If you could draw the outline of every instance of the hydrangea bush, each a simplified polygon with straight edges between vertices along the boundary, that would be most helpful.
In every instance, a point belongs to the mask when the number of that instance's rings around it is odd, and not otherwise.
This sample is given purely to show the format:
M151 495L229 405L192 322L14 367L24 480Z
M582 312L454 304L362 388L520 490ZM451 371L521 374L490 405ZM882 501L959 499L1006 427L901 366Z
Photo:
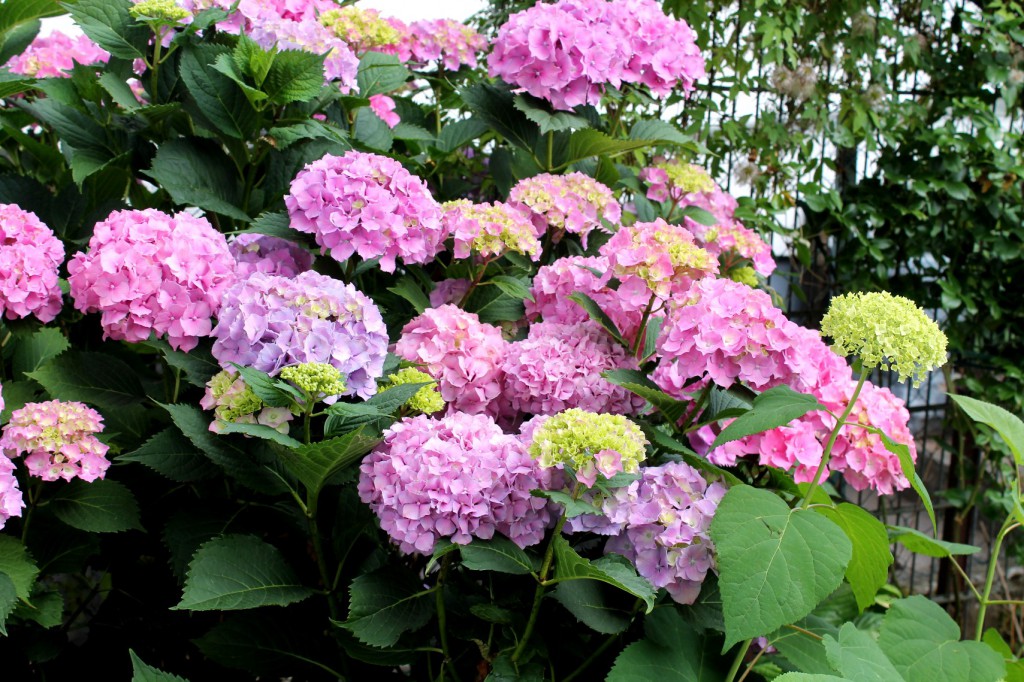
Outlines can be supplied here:
M837 483L886 495L913 488L923 497L907 407L867 377L879 365L915 381L945 360L942 333L911 304L875 295L837 300L820 333L790 321L765 285L776 265L766 240L738 220L737 203L698 165L700 145L659 114L659 99L683 100L705 75L694 26L667 17L653 0L562 0L516 13L491 36L454 20L406 23L354 5L286 0L81 0L68 4L13 0L20 12L1 25L0 290L2 361L0 477L0 649L16 679L60 679L97 666L142 679L398 679L431 680L650 679L653 670L679 671L680 679L858 679L858 665L905 666L904 641L920 641L919 624L947 617L928 601L885 599L890 531L864 510L837 498ZM964 642L948 658L981 681L1006 674L1003 656L980 642ZM85 37L37 37L37 18L67 11ZM926 553L958 551L918 533L908 544ZM876 652L869 630L883 620Z

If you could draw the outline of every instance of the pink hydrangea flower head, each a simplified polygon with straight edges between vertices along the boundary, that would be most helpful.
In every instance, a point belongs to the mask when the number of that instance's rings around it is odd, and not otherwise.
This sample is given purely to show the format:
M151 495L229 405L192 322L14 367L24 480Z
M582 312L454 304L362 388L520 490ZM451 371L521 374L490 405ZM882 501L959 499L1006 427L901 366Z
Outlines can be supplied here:
M423 64L434 62L448 70L455 71L464 65L477 68L477 55L488 46L487 39L473 29L460 22L449 19L415 21L409 26L408 47L414 61Z
M391 128L394 128L401 120L399 115L395 111L395 103L393 99L385 95L379 94L370 96L369 101L369 105L372 111Z
M442 222L446 229L454 238L454 257L467 258L474 252L482 257L495 257L512 250L538 261L541 253L541 245L535 234L533 224L525 213L503 202L475 204L467 200L455 200L442 205Z
M320 14L320 22L346 43L355 53L360 54L371 50L396 55L403 61L408 61L412 55L408 47L410 28L398 19L382 17L377 10L362 8L350 5L325 11Z
M22 53L11 58L5 66L13 73L36 78L68 77L75 63L87 65L105 63L109 60L109 54L84 35L80 35L73 38L56 30L46 36L37 36Z
M296 20L271 15L268 19L256 22L248 34L264 49L272 48L300 50L317 54L326 54L324 65L324 82L336 84L342 93L356 91L359 59L346 43L312 16Z
M269 21L288 20L298 22L317 18L320 14L337 6L333 0L239 0L237 10L245 19L247 23L246 28L258 27ZM232 4L231 0L214 0L219 3L228 1L228 8Z
M327 363L342 372L346 389L342 394L368 398L376 392L375 379L382 375L388 341L387 330L378 308L369 298L350 285L312 271L306 271L292 278L254 273L225 292L217 325L213 330L213 355L226 370L232 362L275 375L285 366L304 363Z
M299 231L313 234L323 251L339 261L345 261L354 254L364 259L379 258L382 270L393 273L396 259L400 257L407 263L428 263L438 253L447 234L441 222L441 209L421 179L411 174L396 160L380 155L351 151L342 156L327 155L309 164L297 174L285 199L292 226Z
M172 347L187 351L195 347L200 337L209 335L224 292L235 281L235 261L228 248L225 237L206 220L184 212L172 216L154 209L115 211L95 226L87 251L77 253L68 263L70 291L76 308L85 313L100 312L105 338L135 342L146 340L152 334L166 336Z
M30 474L46 481L79 478L90 482L98 478L103 478L110 463L105 456L109 448L93 435L103 431L102 415L82 403L53 401L29 404L14 411L0 438L0 448L9 459L26 454L25 464Z
M13 320L33 315L43 323L53 320L63 305L58 275L59 268L64 259L64 246L54 234L34 213L26 211L14 204L0 204L0 313Z
M635 394L604 379L600 372L613 369L638 369L637 362L621 345L613 341L604 330L589 320L570 325L553 322L534 323L530 328L527 338L509 345L502 368L504 375L502 399L515 411L532 415L554 414L570 408L579 408L589 412L623 414L637 414L644 406L646 401Z
M236 262L236 271L239 279L244 279L254 272L287 277L293 277L312 268L314 259L314 255L294 242L281 238L262 234L249 233L238 235L228 243L229 249Z
M497 533L506 536L521 548L540 543L551 520L547 502L531 494L531 490L548 488L547 478L517 437L505 434L489 416L455 412L438 419L422 416L404 419L385 431L382 444L362 461L358 486L359 498L370 507L379 518L381 527L404 553L431 555L438 539L447 538L457 544L469 544L474 538L489 539Z
M21 517L25 505L17 478L14 473L16 465L7 457L0 454L0 530L5 526L7 520L13 516Z
M564 231L579 235L585 249L587 241L587 234L593 229L602 227L601 218L615 224L621 217L621 208L608 187L582 173L574 172L566 175L541 174L519 181L509 193L509 203L531 215L538 237L542 237L550 228L554 229L554 242L559 241Z
M652 292L661 298L669 298L674 294L685 292L692 282L719 272L717 260L697 244L692 233L683 226L669 224L660 218L653 222L639 222L629 226L624 226L600 249L600 253L607 258L614 274L623 279L633 277L642 280Z
M484 412L501 394L501 368L508 345L497 327L480 322L476 314L466 312L453 305L445 305L427 310L404 326L394 352L407 361L423 365L426 372L438 381L442 398L448 403L450 412L459 411L474 414Z

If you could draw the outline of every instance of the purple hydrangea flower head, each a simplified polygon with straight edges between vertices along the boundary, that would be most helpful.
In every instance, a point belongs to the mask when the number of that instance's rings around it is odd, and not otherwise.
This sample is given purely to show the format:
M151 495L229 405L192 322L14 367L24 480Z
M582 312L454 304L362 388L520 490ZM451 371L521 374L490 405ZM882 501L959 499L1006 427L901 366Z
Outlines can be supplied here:
M109 447L97 439L95 434L103 431L102 415L82 403L53 401L29 404L14 411L0 438L0 450L9 458L26 455L25 463L31 475L50 481L61 479L70 480L77 477L90 482L98 478L103 478L110 463L105 456Z
M437 283L434 289L430 292L429 299L431 307L437 308L447 304L453 304L458 305L471 288L472 284L471 280L463 278L455 278L453 279L447 279Z
M285 200L292 226L299 231L313 234L323 251L339 261L345 261L355 253L364 259L380 258L381 269L394 272L396 258L400 257L407 263L428 263L438 253L447 234L442 226L440 208L421 179L409 173L398 161L380 155L351 151L342 156L327 155L307 165L294 179Z
M314 260L314 255L294 242L281 238L262 234L249 233L239 235L229 242L229 249L236 262L236 272L239 279L244 279L254 272L287 277L293 277L312 268Z
M199 338L209 334L223 294L235 279L235 263L224 236L207 221L184 212L172 216L154 209L116 211L96 225L87 252L77 253L68 263L70 290L77 309L85 313L100 312L105 338L135 342L146 340L153 333L167 338L172 347L187 351L195 347Z
M58 281L58 270L64 259L64 248L62 243L46 225L34 214L12 204L0 204L0 313L12 320L32 315L44 323L53 320L62 307L62 294Z
M551 520L547 500L530 495L532 490L550 488L549 478L529 455L519 438L504 433L489 416L454 412L442 418L433 418L423 415L402 420L384 432L383 443L362 461L358 486L359 496L380 519L380 524L404 553L430 555L438 539L447 538L458 544L469 544L473 538L488 539L499 533L509 538L521 548L540 543Z
M313 362L330 364L342 373L346 389L342 394L368 398L376 392L375 379L381 376L388 343L387 331L379 311L370 299L350 285L312 271L308 271L291 278L254 273L225 292L217 325L211 333L215 340L211 351L222 367L228 368L232 362L276 375L283 366Z
M478 54L488 46L486 38L471 28L460 22L449 19L415 21L409 27L409 34L407 40L408 47L414 61L423 64L434 62L453 72L465 65L476 69Z
M621 208L608 187L582 173L576 172L564 175L542 174L521 180L510 191L509 204L530 214L539 238L553 228L553 241L557 243L565 232L579 235L585 249L587 241L587 234L593 229L602 227L601 219L617 224L621 216Z

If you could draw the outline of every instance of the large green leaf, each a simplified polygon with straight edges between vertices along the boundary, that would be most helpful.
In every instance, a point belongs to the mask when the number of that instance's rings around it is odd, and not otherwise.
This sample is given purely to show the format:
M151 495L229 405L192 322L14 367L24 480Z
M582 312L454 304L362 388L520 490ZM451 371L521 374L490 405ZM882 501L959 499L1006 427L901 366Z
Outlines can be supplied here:
M845 623L840 630L837 639L829 635L825 636L823 640L829 662L833 668L844 676L859 682L891 682L900 678L899 674L873 637L869 634L859 630L851 623Z
M486 570L514 574L527 574L541 570L540 560L535 556L528 554L509 539L501 536L496 536L489 540L483 540L477 539L468 544L459 547L462 559L462 565L472 570Z
M133 650L129 649L133 672L132 682L187 682L184 678L161 670L145 663L137 656Z
M0 12L0 32L6 32L19 25L33 21L37 19L65 14L66 10L55 0L5 0L3 4L3 12Z
M450 153L459 149L485 134L489 131L488 126L482 121L476 118L472 118L464 120L455 121L445 125L437 139L436 146L439 151L446 153Z
M913 528L897 526L889 526L889 539L901 544L912 552L936 558L947 558L957 555L969 555L979 552L981 547L959 543L945 541L932 537Z
M55 399L67 401L79 401L114 410L138 405L146 396L136 372L120 359L103 353L70 351L56 357L27 375L41 385Z
M651 146L652 140L622 140L613 138L603 132L592 129L578 130L571 135L569 141L567 165L594 156L610 156Z
M624 631L629 625L631 619L628 612L610 605L605 593L612 590L597 580L575 580L559 583L552 596L580 621L595 631L605 634L614 634Z
M841 583L852 553L852 546L842 529L822 515L806 509L791 509L773 493L746 486L735 486L728 491L718 507L709 531L718 553L719 581L726 626L726 648L745 639L766 635L805 616Z
M90 482L76 480L69 483L56 494L50 504L55 515L62 521L72 527L89 532L119 532L133 529L142 530L139 506L133 494L125 485L111 479L103 479Z
M176 427L168 427L149 438L142 446L131 452L119 455L116 462L137 462L174 481L181 482L189 482L211 478L218 473L217 467L201 452Z
M513 101L516 108L525 114L527 118L537 124L542 135L565 130L590 128L590 122L585 117L564 111L552 111L549 105L543 101L526 94L520 94L515 96Z
M242 209L242 187L234 165L220 149L204 143L182 139L173 139L161 144L153 160L151 168L142 172L153 179L170 194L174 203L186 207L191 206L246 222L251 219Z
M435 597L408 574L390 570L359 576L351 584L349 590L350 597L349 616L345 622L337 624L351 632L362 642L375 647L389 647L395 644L403 633L417 629L427 623L434 613Z
M356 110L353 132L353 137L365 146L375 151L386 152L390 150L393 144L394 138L389 126L368 107L364 107Z
M15 585L11 577L4 573L0 573L0 634L6 637L8 634L6 627L6 622L18 603L18 597Z
M668 143L681 146L694 146L694 140L667 121L659 119L641 119L632 126L629 135L630 139L646 141L650 143Z
M186 352L173 349L167 341L152 337L141 344L159 351L169 366L180 371L184 372L184 379L191 385L203 388L213 376L220 372L221 368L214 358L205 344Z
M909 447L905 444L894 440L887 434L879 430L875 432L880 436L885 448L890 452L896 455L900 463L902 471L921 500L932 524L933 534L937 532L938 528L933 505L928 490L917 472ZM1018 510L1020 506L1019 500L1016 502Z
M17 339L13 357L13 370L15 375L32 372L39 368L42 364L66 351L71 346L67 339L59 329L49 327L45 327L38 330L30 336Z
M1012 453L1017 466L1024 466L1024 422L1020 418L1001 407L968 396L950 393L949 397L970 417L975 421L986 425L996 430L1010 449Z
M459 93L469 107L483 123L513 144L532 153L539 136L538 127L521 112L514 107L514 96L507 87L480 82L468 86Z
M731 422L716 438L710 449L714 449L725 443L788 424L791 421L813 411L828 409L813 396L796 392L784 384L764 391L753 399L751 409Z
M217 71L213 65L222 54L229 54L229 47L211 44L189 45L182 51L179 68L181 77L193 99L200 115L214 126L215 130L235 139L248 139L256 130L258 118L250 102L237 84L230 78Z
M385 94L402 87L412 74L401 62L397 56L384 54L376 52L367 52L360 60L357 75L357 83L360 95L367 98L379 94Z
M815 510L830 519L842 529L852 544L852 556L845 573L846 578L854 592L859 607L862 611L872 605L878 589L887 582L888 570L894 560L889 545L889 538L884 524L861 507L848 503L842 503L835 507L815 507Z
M355 463L381 441L378 437L370 434L362 427L342 436L292 449L279 449L279 455L286 469L307 487L311 494L316 495L331 477L343 469Z
M621 369L602 372L601 376L610 382L626 389L646 399L659 410L670 424L674 424L680 420L692 403L680 401L665 393L643 372L636 370Z
M311 595L314 591L302 585L279 551L273 546L256 537L248 535L229 535L211 540L201 546L190 563L182 598L179 604L172 608L196 611L248 609L272 605L282 606L300 601Z
M268 96L269 101L277 106L299 101L307 101L316 97L324 87L324 73L323 64L325 55L319 55L305 50L285 49L277 53L262 85L262 89Z
M224 666L249 671L253 675L248 679L280 679L283 672L287 670L293 674L295 679L314 679L312 662L322 660L323 652L316 647L321 640L322 633L311 619L285 618L276 609L228 614L200 638L193 640L203 655Z
M824 674L812 674L797 672L789 672L775 678L773 682L859 682L843 677Z
M649 682L655 680L662 682L718 682L726 679L726 671L721 658L707 655L711 644L688 624L675 608L660 608L646 618L645 625L646 638L628 646L618 656L612 669L606 678L606 682Z
M128 11L132 4L131 0L77 0L66 5L75 23L91 39L113 56L129 60L140 59L146 57L147 45L152 33L148 27L133 20Z
M553 538L555 566L553 582L561 582L569 580L589 579L606 583L641 599L646 605L648 614L653 610L656 590L650 582L637 574L635 569L629 561L620 555L611 554L594 561L590 561L581 556L571 547L566 539L560 535Z
M276 149L285 149L297 142L318 138L327 139L340 144L347 144L347 132L338 127L313 119L284 126L273 127L268 132L268 136L273 139Z
M5 574L13 581L18 599L29 600L36 577L39 573L39 568L20 541L10 535L0 534L0 573Z

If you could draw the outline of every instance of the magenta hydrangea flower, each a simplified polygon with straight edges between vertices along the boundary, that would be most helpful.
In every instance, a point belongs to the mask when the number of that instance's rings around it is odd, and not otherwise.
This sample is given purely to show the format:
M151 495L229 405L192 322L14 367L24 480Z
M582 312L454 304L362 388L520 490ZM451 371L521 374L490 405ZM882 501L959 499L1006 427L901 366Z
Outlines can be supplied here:
M14 473L16 465L7 457L0 454L0 529L2 529L9 518L22 515L22 510L25 506L17 478Z
M36 37L28 47L8 61L6 66L12 73L37 78L68 77L75 63L88 65L108 62L110 55L85 35L80 35L73 38L55 30L48 35Z
M400 257L407 263L428 263L438 253L447 234L442 226L440 208L421 179L409 173L398 161L380 155L351 151L340 157L328 155L307 165L292 182L290 191L285 200L292 226L299 231L314 234L318 244L336 260L345 261L355 253L364 259L380 258L380 267L387 272L394 272L396 258Z
M34 213L26 211L14 204L0 204L0 313L13 320L33 315L44 324L54 319L63 306L62 293L59 286L58 270L64 259L64 246L54 234Z
M509 204L530 214L539 238L548 232L549 227L554 229L553 240L556 244L565 232L579 235L585 249L588 233L593 229L602 227L601 218L615 224L621 217L621 207L608 187L582 173L575 172L564 175L542 174L521 180L510 191Z
M236 236L228 244L229 250L236 262L236 271L238 279L244 279L254 272L287 277L293 277L312 268L314 260L314 255L294 242L281 238L262 234L249 233Z
M390 128L394 128L401 120L399 115L395 111L396 106L394 100L390 97L380 94L376 94L369 97L369 105L372 111Z
M376 393L375 379L382 375L388 340L387 330L379 311L371 299L350 285L312 271L306 271L293 278L254 273L225 292L217 325L211 333L215 340L211 351L223 368L228 369L231 362L255 368L273 375L288 365L313 362L331 364L343 374L346 389L341 395L356 395L365 399Z
M589 320L570 325L550 322L536 323L531 326L527 338L509 345L502 368L504 375L502 399L515 411L533 415L551 415L573 407L596 413L637 414L645 405L644 399L621 387L613 384L601 377L601 372L613 369L638 369L637 362L621 345L614 342L604 330Z
M518 438L507 434L488 416L455 412L441 418L419 416L402 420L384 432L383 443L362 461L358 486L360 498L379 518L381 527L406 554L431 555L438 539L447 538L458 544L469 544L473 538L489 539L499 532L523 548L540 542L551 520L547 501L532 495L531 490L550 488L549 479Z
M98 478L103 478L110 463L105 456L109 447L96 438L95 434L103 431L102 415L82 403L54 401L30 403L14 411L0 438L0 448L8 459L26 454L25 463L30 474L46 481L54 481L60 478L70 480L77 477L90 482Z
M439 384L441 396L449 405L450 412L460 411L473 414L485 411L501 393L501 367L508 345L497 327L480 322L476 314L466 312L453 305L428 309L404 326L394 352L405 360L423 365L425 369Z
M325 27L315 17L310 16L295 20L273 14L253 22L253 26L249 33L250 37L266 50L271 48L300 50L320 54L326 54L324 64L324 82L335 83L343 94L357 90L357 76L359 59L346 43ZM327 2L326 7L333 7L333 3Z
M414 61L423 64L436 62L448 70L455 71L464 65L474 68L478 65L477 55L487 47L488 43L485 37L463 23L449 19L438 19L416 21L410 24L407 39L408 48Z
M153 333L167 338L172 347L186 351L195 347L199 337L209 335L223 295L235 278L235 263L224 236L205 219L183 212L172 216L154 209L116 211L96 225L87 252L78 252L68 263L70 291L76 308L85 313L100 312L105 338L135 342L145 341Z
M607 86L618 88L623 82L646 85L655 96L663 97L673 90L690 93L696 80L705 76L704 62L696 45L694 33L685 22L671 19L654 0L561 0L552 4L539 4L513 15L499 29L489 61L490 73L537 97L548 100L557 109L569 109L582 104L597 104Z

